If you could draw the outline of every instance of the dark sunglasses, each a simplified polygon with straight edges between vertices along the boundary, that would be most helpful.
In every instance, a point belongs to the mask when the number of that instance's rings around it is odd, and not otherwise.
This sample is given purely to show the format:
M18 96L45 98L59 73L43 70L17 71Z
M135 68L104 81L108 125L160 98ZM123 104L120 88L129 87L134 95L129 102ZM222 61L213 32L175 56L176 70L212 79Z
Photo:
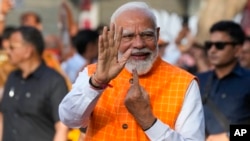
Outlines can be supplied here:
M221 50L223 50L224 49L226 45L233 45L234 46L238 44L237 42L216 42L206 41L204 45L205 49L208 50L214 45L216 49Z

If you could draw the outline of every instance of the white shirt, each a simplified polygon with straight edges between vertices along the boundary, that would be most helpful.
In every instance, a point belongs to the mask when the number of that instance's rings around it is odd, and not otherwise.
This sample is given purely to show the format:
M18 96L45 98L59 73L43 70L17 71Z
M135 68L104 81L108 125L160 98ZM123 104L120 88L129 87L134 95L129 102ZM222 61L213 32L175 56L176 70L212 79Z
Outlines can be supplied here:
M201 101L200 93L197 81L193 80L190 84L185 96L184 102L181 110L176 122L175 126L175 130L171 129L169 126L158 119L156 123L149 129L145 133L149 138L150 140L155 141L205 141L205 130L203 109ZM62 101L59 106L59 115L62 122L68 126L72 128L87 127L90 115L94 108L103 90L96 90L92 88L89 83L89 78L88 74L87 69L84 69L79 75L75 82L71 91L66 95Z
M63 70L67 75L72 83L74 82L78 75L78 74L87 62L86 61L80 54L76 53L74 53L74 55L72 57L67 60L63 62L62 61L61 67Z

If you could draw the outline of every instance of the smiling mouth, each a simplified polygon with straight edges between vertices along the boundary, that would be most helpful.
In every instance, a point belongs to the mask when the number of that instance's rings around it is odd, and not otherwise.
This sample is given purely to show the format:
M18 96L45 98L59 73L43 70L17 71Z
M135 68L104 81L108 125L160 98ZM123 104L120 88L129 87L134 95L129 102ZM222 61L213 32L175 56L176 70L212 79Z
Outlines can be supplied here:
M147 53L143 52L139 52L135 53L132 53L131 56L134 60L144 60L151 54L147 52L145 52Z

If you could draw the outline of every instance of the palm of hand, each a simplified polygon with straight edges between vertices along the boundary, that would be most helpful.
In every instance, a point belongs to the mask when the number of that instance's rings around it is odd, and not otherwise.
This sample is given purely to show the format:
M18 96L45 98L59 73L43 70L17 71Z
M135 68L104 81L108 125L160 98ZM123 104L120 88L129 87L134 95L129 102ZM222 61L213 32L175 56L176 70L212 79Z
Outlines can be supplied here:
M100 35L98 45L98 58L96 74L96 79L98 79L98 81L103 83L107 83L117 76L121 71L124 67L131 53L131 49L129 49L123 54L122 58L118 60L118 50L121 43L123 29L120 26L116 31L114 24L110 24L110 30L109 32L107 27L104 27L102 35Z

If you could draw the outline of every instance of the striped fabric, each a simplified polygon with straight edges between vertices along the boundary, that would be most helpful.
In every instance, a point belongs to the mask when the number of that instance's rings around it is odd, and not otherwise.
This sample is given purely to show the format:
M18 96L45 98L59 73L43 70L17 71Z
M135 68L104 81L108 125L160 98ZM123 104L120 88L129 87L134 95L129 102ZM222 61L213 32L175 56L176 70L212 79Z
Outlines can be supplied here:
M92 114L88 128L85 141L113 141L145 141L149 140L146 135L140 127L135 121L133 117L127 110L124 104L124 99L130 86L129 80L133 77L128 71L124 69L119 75L109 83L114 87L110 88L106 88L99 100ZM182 106L182 105L186 91L190 83L195 77L184 71L165 62L163 62L159 57L154 64L153 69L146 75L140 76L139 80L142 87L143 86L150 96L151 103L154 115L159 119L170 126L174 130L174 125ZM93 74L95 70L95 64L88 67L89 76Z

